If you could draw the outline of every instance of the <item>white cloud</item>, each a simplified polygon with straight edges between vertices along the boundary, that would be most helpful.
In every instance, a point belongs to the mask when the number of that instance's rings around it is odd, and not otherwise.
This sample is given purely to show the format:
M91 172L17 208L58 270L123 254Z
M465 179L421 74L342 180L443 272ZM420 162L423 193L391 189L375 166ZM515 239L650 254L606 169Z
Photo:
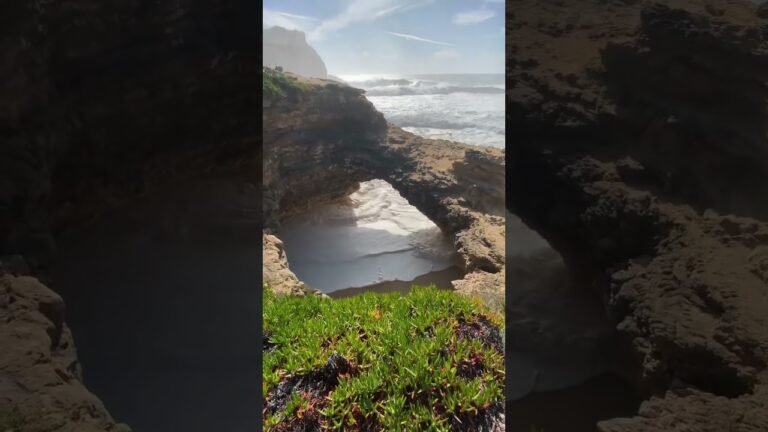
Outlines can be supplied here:
M413 35L401 33L391 32L387 31L388 34L402 38L410 40L446 46L454 46L454 44L443 42L436 41L428 39Z
M403 2L400 0L351 0L342 12L328 19L322 21L307 37L311 40L320 40L328 33L336 31L358 22L373 21L384 17L402 13L407 11L433 3L436 0L424 0L411 3Z
M468 25L480 23L489 19L495 16L495 12L489 10L481 9L476 10L468 11L455 14L453 18L453 23L459 25Z
M390 14L402 8L403 8L404 5L395 5L395 6L376 12L374 16L377 18L385 16Z
M263 28L267 28L277 26L292 30L306 31L307 29L308 22L317 21L317 19L311 17L296 15L274 10L264 9L263 12Z
M459 58L460 56L459 52L457 50L450 48L445 48L437 51L433 54L434 57L439 58L448 59L452 59Z
M294 14L283 12L276 12L276 13L285 17L290 18L308 21L321 21L318 19L313 17Z

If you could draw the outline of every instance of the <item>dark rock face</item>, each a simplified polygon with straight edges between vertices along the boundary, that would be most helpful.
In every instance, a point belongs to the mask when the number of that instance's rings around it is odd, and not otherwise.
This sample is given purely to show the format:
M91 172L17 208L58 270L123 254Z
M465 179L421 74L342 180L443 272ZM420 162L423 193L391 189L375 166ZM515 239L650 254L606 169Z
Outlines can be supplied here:
M160 2L156 1L79 0L63 2L3 2L0 8L0 101L0 255L22 255L31 273L44 279L57 254L60 234L71 227L87 225L93 219L167 183L224 171L241 184L254 183L261 177L260 148L261 132L252 118L258 110L259 47L257 29L252 23L259 10L256 2L233 0ZM60 344L69 341L66 355L76 362L70 335L60 319L47 318L49 310L38 313L37 304L17 300L11 311L2 331L26 336L2 343L3 362L0 366L2 386L22 384L27 390L2 400L2 410L22 403L46 413L39 430L118 430L102 405L79 382L79 375L56 363ZM11 279L11 288L42 290L35 281ZM51 347L46 338L49 319L58 326L50 335L62 335ZM19 351L18 341L28 337L34 351Z
M601 422L600 431L718 430L738 425L739 430L755 431L768 429L767 366L768 362L767 283L762 276L762 250L768 246L768 207L759 186L768 180L766 129L766 72L768 53L764 23L754 13L754 4L735 0L724 2L680 0L668 2L516 2L507 15L509 78L507 104L510 164L507 179L511 210L544 236L563 256L584 295L601 298L618 331L625 359L614 368L632 380L641 394L652 399L642 405L637 418Z
M1 7L5 32L0 44L4 67L0 70L0 97L3 101L0 122L0 251L28 255L33 266L51 256L50 231L86 218L125 199L145 192L155 183L207 169L234 154L244 160L260 139L251 115L258 109L257 88L258 63L256 38L241 17L253 11L247 2L223 0L204 4L192 0L177 2L172 6L155 2L81 1L18 6L14 1Z
M320 56L306 41L306 36L302 31L288 30L281 27L272 27L263 31L263 65L269 67L282 67L284 71L291 72L302 76L314 78L328 78L326 67Z
M289 97L264 98L264 115L263 188L264 192L263 209L266 228L276 227L280 220L307 209L313 204L343 197L354 191L360 182L372 178L372 161L380 143L385 140L387 128L384 118L363 96L361 90L324 81L310 91L298 93Z
M764 19L768 19L768 2L761 2L757 7L755 12L757 16Z

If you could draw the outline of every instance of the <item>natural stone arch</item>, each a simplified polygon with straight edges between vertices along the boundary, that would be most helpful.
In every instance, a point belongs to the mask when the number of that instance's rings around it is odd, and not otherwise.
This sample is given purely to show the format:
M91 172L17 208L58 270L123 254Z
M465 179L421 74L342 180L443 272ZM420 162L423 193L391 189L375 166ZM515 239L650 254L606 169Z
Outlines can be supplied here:
M464 272L475 275L456 285L470 290L481 289L496 293L495 306L501 308L503 303L504 241L504 150L475 147L447 141L421 138L386 122L382 115L363 96L363 91L328 81L294 77L302 91L295 91L286 97L265 99L264 164L265 229L273 233L283 218L306 210L315 204L349 195L360 182L379 178L388 181L407 201L430 219L454 240ZM275 267L284 270L288 263L283 262ZM264 279L270 279L268 269Z

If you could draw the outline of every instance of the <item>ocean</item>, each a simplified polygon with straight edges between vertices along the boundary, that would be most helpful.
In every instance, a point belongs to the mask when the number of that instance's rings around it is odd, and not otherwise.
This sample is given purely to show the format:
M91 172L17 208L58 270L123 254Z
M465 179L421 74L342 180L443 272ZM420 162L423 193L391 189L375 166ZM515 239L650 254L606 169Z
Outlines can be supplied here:
M406 201L393 187L382 179L361 183L360 189L345 200L320 206L305 214L284 222L278 234L283 241L291 269L309 286L328 292L354 287L362 287L386 281L411 281L417 277L447 269L456 265L457 257L451 239L446 238L435 224ZM340 75L351 86L366 89L366 96L389 121L419 136L445 139L476 145L504 147L504 75L425 75L403 76L381 75Z
M388 120L408 131L424 137L444 139L470 144L500 147L505 147L505 78L503 74L440 74L438 75L344 75L340 77L352 86L364 89L367 97Z

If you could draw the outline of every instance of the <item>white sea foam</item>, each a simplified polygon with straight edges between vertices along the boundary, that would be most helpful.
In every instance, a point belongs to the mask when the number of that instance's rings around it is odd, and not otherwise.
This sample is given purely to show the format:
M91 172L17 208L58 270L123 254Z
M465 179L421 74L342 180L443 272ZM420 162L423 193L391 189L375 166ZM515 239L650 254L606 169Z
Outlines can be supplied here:
M430 138L446 139L471 144L504 147L505 121L504 76L492 74L470 74L468 75L425 75L407 76L385 75L349 75L340 77L351 85L364 89L368 98L385 116L387 120L413 133Z
M410 280L427 273L448 268L452 265L455 253L449 240L442 234L437 226L412 206L389 184L380 179L362 183L360 189L343 202L324 205L312 210L311 214L287 222L281 229L280 236L284 242L292 270L309 286L329 292L344 288L364 286L383 280Z

